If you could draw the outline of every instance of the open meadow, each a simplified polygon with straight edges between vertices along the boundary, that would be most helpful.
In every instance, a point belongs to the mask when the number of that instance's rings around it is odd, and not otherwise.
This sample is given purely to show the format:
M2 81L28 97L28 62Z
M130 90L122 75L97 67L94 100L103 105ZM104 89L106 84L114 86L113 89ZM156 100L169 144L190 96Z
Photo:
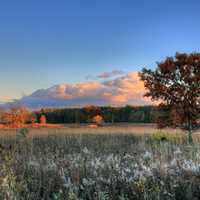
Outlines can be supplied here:
M158 131L156 124L134 123L115 123L113 124L106 124L102 126L100 126L94 127L89 124L64 124L66 125L58 124L47 124L33 127L35 126L24 126L24 128L28 128L29 132L28 136L38 136L57 135L61 136L59 135L84 134L123 134L128 135L126 134L141 135L146 135L154 133ZM0 137L5 136L14 136L17 132L18 134L18 129L12 128L3 128L1 129L0 130ZM182 129L165 128L164 131L167 132L178 134L179 133L183 133Z
M166 129L161 131L156 129L154 125L127 125L119 125L94 128L90 128L86 126L75 127L74 125L59 128L15 129L5 129L0 131L0 199L19 200L17 199L32 200L46 199L59 200L160 200L177 199L183 200L200 199L200 145L198 133L194 135L194 145L188 144L186 136L180 130Z

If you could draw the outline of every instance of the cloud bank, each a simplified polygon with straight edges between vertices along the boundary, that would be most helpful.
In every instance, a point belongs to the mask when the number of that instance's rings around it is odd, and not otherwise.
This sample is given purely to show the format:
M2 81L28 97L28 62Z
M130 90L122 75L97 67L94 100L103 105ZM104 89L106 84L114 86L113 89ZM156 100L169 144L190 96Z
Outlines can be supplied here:
M38 90L29 96L24 97L17 102L23 105L31 108L52 107L63 107L67 106L74 107L79 107L87 105L100 105L98 106L106 105L121 106L129 104L132 105L147 105L153 103L148 99L143 97L145 91L144 87L143 82L141 82L138 76L137 72L132 72L123 76L115 78L112 80L102 81L104 82L92 81L74 84L64 84L56 85L47 89L42 89Z

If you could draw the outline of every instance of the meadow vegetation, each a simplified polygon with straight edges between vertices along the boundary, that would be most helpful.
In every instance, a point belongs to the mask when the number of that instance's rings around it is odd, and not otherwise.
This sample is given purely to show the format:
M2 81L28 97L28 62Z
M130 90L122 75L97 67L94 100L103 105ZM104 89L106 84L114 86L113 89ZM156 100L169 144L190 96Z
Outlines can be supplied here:
M164 200L173 199L187 200L200 198L200 190L199 186L200 178L200 145L198 136L194 136L194 145L187 144L187 137L181 133L173 134L162 131L155 131L154 134L129 134L128 130L120 135L120 131L114 134L101 127L89 130L82 135L80 130L71 134L67 133L60 134L62 130L51 129L51 132L45 135L34 134L38 129L32 130L24 129L16 130L16 135L6 134L0 137L0 199L25 199L36 200L42 199L63 200L67 199L72 200L152 200L160 199ZM100 133L101 130L105 131Z

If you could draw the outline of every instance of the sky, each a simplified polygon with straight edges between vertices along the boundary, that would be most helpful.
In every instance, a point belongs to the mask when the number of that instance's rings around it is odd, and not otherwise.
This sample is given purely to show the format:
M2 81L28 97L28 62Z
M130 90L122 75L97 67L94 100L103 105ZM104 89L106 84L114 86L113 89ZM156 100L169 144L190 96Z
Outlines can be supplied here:
M103 74L115 71L122 71L127 73L140 71L143 67L156 68L156 61L161 61L167 56L173 56L177 52L198 52L200 49L200 26L199 22L200 16L200 0L27 0L8 0L6 1L0 1L0 101L10 101L8 99L19 98L24 95L28 95L38 89L44 88L48 88L56 84L64 83L73 84L88 82L88 78L101 76Z

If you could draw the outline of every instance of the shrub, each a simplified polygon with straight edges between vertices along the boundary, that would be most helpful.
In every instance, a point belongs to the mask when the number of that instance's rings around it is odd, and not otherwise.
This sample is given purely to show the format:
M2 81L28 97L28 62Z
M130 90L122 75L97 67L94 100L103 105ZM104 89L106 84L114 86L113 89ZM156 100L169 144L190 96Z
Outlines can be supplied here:
M44 115L43 114L40 118L40 124L46 124L46 116Z
M159 132L156 132L150 136L150 140L152 141L159 142L177 142L175 141L180 140L180 136L170 133L162 131L157 131Z
M95 116L95 118L94 116L92 121L98 125L102 125L104 121L102 116L98 115Z
M8 112L4 112L1 116L1 121L2 123L13 127L18 128L22 127L22 125L23 125L29 121L29 118L30 114L28 110L25 108L17 107L15 108L11 108Z

